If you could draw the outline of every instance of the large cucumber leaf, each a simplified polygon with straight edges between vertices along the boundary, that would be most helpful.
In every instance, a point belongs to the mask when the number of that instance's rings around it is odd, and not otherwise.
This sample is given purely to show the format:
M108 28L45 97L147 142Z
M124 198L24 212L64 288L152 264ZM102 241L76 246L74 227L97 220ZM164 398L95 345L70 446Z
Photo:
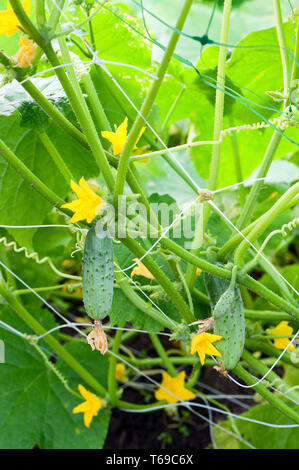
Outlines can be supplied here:
M110 410L106 408L102 409L92 422L89 429L83 425L83 414L72 414L72 409L80 403L80 399L69 392L46 364L44 360L28 341L6 330L0 329L0 338L4 341L5 349L5 363L0 364L0 380L1 384L0 399L0 448L5 449L13 448L26 449L36 447L49 449L102 448L108 428L110 417ZM99 354L93 354L88 345L83 343L78 343L65 346L94 377L105 386L108 360ZM0 319L24 333L33 334L23 321L17 318L15 313L7 307L0 309ZM56 364L72 388L76 390L79 383L85 386L88 390L92 391L83 380L59 359ZM47 330L54 326L53 316L42 310L37 317ZM52 354L48 346L43 341L39 344L49 358Z

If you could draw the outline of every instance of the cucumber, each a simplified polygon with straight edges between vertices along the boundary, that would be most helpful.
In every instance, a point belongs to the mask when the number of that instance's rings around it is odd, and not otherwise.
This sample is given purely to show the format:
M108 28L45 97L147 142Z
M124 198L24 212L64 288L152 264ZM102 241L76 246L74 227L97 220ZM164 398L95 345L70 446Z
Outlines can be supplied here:
M82 271L82 277L83 299L85 308L88 315L95 320L102 320L110 313L113 297L114 273L113 243L108 230L98 222L90 228L87 234L84 247Z
M227 370L231 370L236 366L240 359L244 348L245 334L245 321L243 301L241 295L240 290L238 286L230 287L229 281L221 279L208 273L204 273L204 279L207 292L209 297L213 315L215 319L214 326L214 333L223 337L217 344L217 349L222 355L220 359Z

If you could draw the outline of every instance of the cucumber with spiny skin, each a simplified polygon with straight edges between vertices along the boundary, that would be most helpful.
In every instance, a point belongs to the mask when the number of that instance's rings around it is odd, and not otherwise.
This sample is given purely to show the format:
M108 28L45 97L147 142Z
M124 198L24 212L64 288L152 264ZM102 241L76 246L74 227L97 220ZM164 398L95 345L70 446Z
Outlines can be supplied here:
M98 222L90 228L87 234L84 247L82 271L82 277L83 299L85 308L88 315L95 320L102 320L110 313L113 298L114 276L113 242L107 229Z
M209 297L213 315L215 319L214 326L214 333L223 337L217 343L217 349L222 355L220 360L224 365L227 370L231 370L236 366L240 359L244 348L245 334L245 321L243 301L241 295L238 285L230 286L229 281L221 279L208 273L204 273L204 279L207 292Z

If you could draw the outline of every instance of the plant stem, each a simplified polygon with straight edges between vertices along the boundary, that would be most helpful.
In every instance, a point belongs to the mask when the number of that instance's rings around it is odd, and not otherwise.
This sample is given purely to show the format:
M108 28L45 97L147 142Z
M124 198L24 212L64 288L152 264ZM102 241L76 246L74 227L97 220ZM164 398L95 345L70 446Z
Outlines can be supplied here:
M238 233L227 242L223 246L217 253L217 261L223 261L227 257L228 253L234 249L243 239L242 235ZM272 209L269 210L249 225L242 230L242 234L247 236L250 231L254 228L256 224L262 221L266 223L266 228L268 227L267 223L269 211ZM290 200L282 210L286 210L294 206L299 203L299 195L297 195L291 201Z
M237 277L238 282L275 305L280 308L291 314L295 313L296 317L299 318L299 308L282 298L260 283L249 276L248 275L238 274ZM231 271L210 263L192 254L183 248L179 246L171 240L164 238L163 241L163 245L171 251L186 261L209 273L224 279L231 280Z
M146 130L143 135L145 139L153 149L157 150L167 162L170 166L186 183L193 190L195 194L198 194L197 186L194 183L193 179L181 169L179 165L174 161L170 150L166 149L161 149L159 144L155 140L155 136L150 136L150 131ZM128 116L130 120L134 120L135 115L125 101L123 95L112 79L109 78L97 64L95 66L97 73L109 92L116 102L122 111ZM132 162L139 159L139 156L130 156L130 162L132 159ZM191 144L187 144L180 146L186 148L192 146L192 142ZM146 158L150 155L145 154L142 158ZM177 146L175 150L180 150Z
M278 322L286 320L287 321L291 321L290 316L289 314L283 312L277 311L270 311L272 310L266 311L262 311L249 309L245 309L245 316L247 319L258 320L262 320L268 322ZM298 320L294 318L295 319L291 320L298 324Z
M297 19L297 21L295 35L295 46L294 55L295 59L293 63L293 66L291 80L291 98L293 93L294 98L292 98L292 102L296 105L296 99L298 86L299 72L299 64L298 66L299 60L299 23Z
M58 196L41 181L38 177L34 175L14 153L8 148L4 142L0 138L0 153L4 159L8 162L25 181L35 189L49 202L54 206L57 207L64 203L64 200Z
M240 216L236 225L239 230L242 230L251 214L252 209L257 199L260 189L263 184L263 180L259 180L254 183L247 198L244 206L241 212ZM280 134L276 130L273 134L265 154L257 175L256 178L264 178L267 174L275 154L282 137L281 132Z
M155 333L149 333L150 337L153 344L158 354L162 360L162 361L166 367L169 373L172 377L176 377L177 373L177 372L166 352L161 342L158 337Z
M53 3L53 7L50 13L49 18L47 24L52 34L54 33L59 21L60 16L64 6L65 0L56 0L55 5ZM36 49L34 59L33 57L32 63L33 67L36 67L40 60L43 54L43 52L42 48L38 46Z
M156 366L164 364L162 359L160 357L158 358L133 359L119 354L119 356L131 363L133 365L137 367L147 368ZM174 357L169 357L170 363L178 365L192 365L198 362L198 357L184 356L182 357L176 356ZM215 361L208 359L205 363L206 366L210 366L215 365Z
M238 145L236 133L236 131L232 131L231 134L231 138L233 153L234 161L236 176L236 182L238 183L243 181L243 177L241 165L241 160ZM239 193L241 206L243 206L245 202L246 196L246 191L244 186L240 184L239 189ZM230 122L230 127L234 127L233 119L231 117Z
M194 387L198 380L202 367L200 361L198 361L193 364L192 371L191 373L188 381L187 384L189 387Z
M43 27L45 25L46 21L45 4L45 0L36 0L36 20L39 27Z
M174 287L171 281L164 273L150 256L146 256L142 261L149 270L160 284L171 299L187 323L194 321L194 317L189 307L181 296ZM126 238L121 240L124 245L130 250L140 259L146 252L137 241L127 236Z
M41 287L37 287L33 288L35 292L43 292L59 290L63 289L68 287L68 285L59 284L57 285ZM16 289L18 290L14 290L14 294L17 295L32 294L32 291L29 289ZM71 285L74 289L82 285L83 284L79 282L74 285L74 284ZM79 297L82 298L82 297L83 296Z
M53 351L56 353L89 385L98 393L104 397L106 394L106 389L91 375L89 373L58 341L49 334L42 339L53 349ZM11 292L2 284L0 284L0 293L6 300L22 320L39 336L47 332L34 317L25 309Z
M186 85L184 84L180 90L177 96L169 109L167 114L161 127L161 129L162 135L167 128L168 122L176 107L178 103L182 97L186 89Z
M260 351L270 357L274 357L277 358L281 355L281 351L279 350L274 346L270 343L265 341L261 341L253 339L248 339L244 342L246 347L254 352ZM295 362L292 358L292 354L288 351L286 351L283 355L280 360L285 363L299 369L299 361Z
M194 315L194 310L192 298L189 288L183 273L180 267L179 263L177 263L177 269L179 276L180 279L184 288L188 301L189 307L193 315ZM195 270L196 272L196 267Z
M292 302L293 298L286 283L278 274L273 266L269 264L261 257L260 258L258 254L256 256L258 262L264 271L268 274L278 287L281 293L285 298L291 302ZM244 268L244 272L248 272L248 267L247 264ZM258 243L256 241L255 245L256 247L260 252ZM255 253L253 250L252 250L250 250L254 257ZM250 269L252 269L251 267L250 265Z
M163 405L167 402L163 401L158 401L152 404L143 405L131 403L121 400L117 400L116 402L116 406L120 408L129 409L148 410L150 411L151 409L161 405Z
M193 291L194 296L196 296L198 301L203 304L206 305L210 305L210 302L208 296L196 288L194 288Z
M292 419L295 423L299 424L299 415L283 401L274 394L267 390L265 386L260 383L253 386L254 390L255 390L272 405L288 417ZM239 364L233 369L233 372L247 384L252 385L256 383L256 378L249 373Z
M217 85L215 103L214 130L213 131L213 140L216 141L213 146L208 183L208 190L214 190L217 188L220 164L221 146L221 132L223 128L224 101L225 95L224 91L225 83L227 48L222 45L219 49L217 73ZM228 44L229 25L232 0L224 0L220 44ZM207 224L211 208L209 204L203 204L203 217L202 228L200 228L204 234ZM194 285L196 268L189 266L187 271L190 289L192 289ZM195 253L199 256L199 250Z
M194 239L193 239L191 248L191 252L198 256L200 255L200 249L201 249L204 237L204 206L205 205L201 204L200 209L199 219L196 226ZM193 265L189 263L187 266L186 275L186 282L190 292L192 293L194 289L194 286L196 278L196 272L197 268Z
M92 24L92 17L90 15L89 9L87 12L88 26L89 33L91 45L91 49L94 51L96 50L96 46L94 34Z
M28 80L27 82L21 83L23 87L36 102L51 119L63 130L83 146L89 150L89 145L87 140L83 133L78 129L49 102L40 91L32 82Z
M286 52L287 50L287 45L284 32L283 21L280 3L280 0L273 0L273 4L275 16L277 34L280 51L282 68L283 72L284 93L287 97L288 91L289 82L288 65L288 57Z
M282 64L283 72L284 94L287 95L288 91L288 71L287 56L286 52L287 48L284 33L282 15L281 16L280 0L273 0L275 15L277 32ZM258 173L256 178L262 178L266 176L283 135L275 131L273 134L263 159ZM243 228L251 214L254 205L257 199L260 189L263 184L262 180L255 182L251 189L240 215L237 225L239 229Z
M117 396L117 388L116 371L117 357L114 356L114 354L117 355L118 353L121 342L122 334L122 330L117 330L115 335L114 338L112 350L113 354L111 354L109 359L108 384L108 390L110 397L110 402L112 406L116 406Z
M47 200L56 207L58 207L65 202L60 198L37 178L6 146L0 139L0 149L4 158L30 183L34 183L33 187ZM161 241L162 246L174 253L186 261L205 271L225 279L230 279L231 275L230 271L221 268L193 255L176 244L176 243L164 237ZM170 296L188 323L194 321L193 316L189 308L182 298L173 286L171 282L151 258L146 257L144 263L160 283L164 289ZM243 276L239 275L238 281L254 292L268 300L274 304L290 313L295 312L299 319L299 309L286 301L249 276ZM145 252L135 240L131 239L127 239L123 242L128 248L140 258ZM63 210L67 215L69 211Z
M72 67L70 69L70 75L72 78L72 84L63 69L51 44L44 38L38 32L25 11L20 0L11 0L11 5L18 19L25 30L44 51L49 61L55 69L55 72L72 106L89 144L95 159L110 191L112 192L114 188L114 180L113 175L95 128L87 106L78 83ZM68 50L63 41L63 37L61 37L60 42L62 49L62 53L69 56Z
M254 224L254 227L247 236L247 239L252 243L260 237L265 230L286 207L291 200L299 193L299 183L296 183L273 205L267 213L267 218L262 217L259 221ZM242 266L244 259L244 255L246 251L250 246L246 240L243 240L240 245L237 249L235 255L235 262L238 266Z
M172 330L176 323L177 322L172 321L165 315L164 315L148 303L143 300L134 290L125 276L121 273L115 272L114 275L116 280L119 284L120 288L128 299L134 305L140 310L154 320L158 322L162 325Z
M113 191L114 187L114 178L103 148L97 133L95 126L78 82L76 74L72 66L68 68L70 83L63 69L56 69L56 73L64 88L72 105L92 150L96 161L110 191ZM70 64L71 60L68 49L66 45L65 39L62 35L59 40L60 47L64 61ZM56 55L52 48L48 47L45 51L52 65L59 63Z
M242 357L247 364L256 371L259 375L263 376L267 374L267 378L265 380L269 381L270 383L287 397L290 397L299 402L299 395L298 391L294 390L289 390L291 387L273 371L269 372L269 368L258 359L256 358L245 349L242 354Z
M153 81L141 108L140 112L137 116L130 131L123 149L121 153L115 186L114 201L115 206L117 207L118 200L118 196L123 193L130 156L139 134L144 124L144 120L141 115L146 119L153 105L163 81L166 72L180 36L178 32L174 31L173 32L165 52L157 73L157 78ZM177 22L176 27L179 31L182 29L187 17L193 2L193 0L185 0L184 4Z
M65 163L60 153L46 133L47 132L39 132L38 135L45 148L57 167L65 179L68 185L69 185L71 180L75 180L71 172Z
M223 128L224 95L223 89L225 85L226 58L227 54L227 48L222 45L219 49L217 76L217 83L218 87L216 91L215 112L214 125L213 140L218 141L220 140L222 128ZM208 188L214 191L217 187L220 162L220 156L221 142L213 144L212 158L210 168L210 173L208 183ZM228 40L229 24L232 0L224 0L223 14L220 43L227 44ZM205 217L206 218L209 211L209 206L207 206Z
M82 73L81 77L84 87L87 93L89 102L93 112L96 120L99 126L100 130L105 130L110 131L112 130L109 122L106 116L105 112L99 99L94 85L89 73Z

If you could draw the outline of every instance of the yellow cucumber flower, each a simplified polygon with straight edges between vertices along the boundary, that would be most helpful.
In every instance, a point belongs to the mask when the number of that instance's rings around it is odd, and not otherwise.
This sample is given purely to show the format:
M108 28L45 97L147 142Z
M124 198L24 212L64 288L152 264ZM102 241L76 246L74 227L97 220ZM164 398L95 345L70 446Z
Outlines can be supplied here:
M19 66L23 68L29 67L33 58L34 58L35 53L35 49L33 41L29 40L28 40L23 36L21 36L20 39L19 44L20 48L17 54L17 58L16 59Z
M284 350L286 348L290 341L287 337L290 337L293 333L293 329L292 327L288 325L288 321L281 321L275 328L270 330L272 336L286 336L286 338L280 338L274 339L274 346L279 349ZM289 351L295 351L295 347L292 343L288 348Z
M136 258L132 261L138 262L137 266L134 267L131 273L131 277L134 277L132 276L137 275L145 277L149 279L154 279L154 277L152 274L146 267L142 262L138 261L138 258Z
M0 34L5 34L7 38L8 37L18 32L20 32L19 25L19 21L12 8L8 0L7 5L7 10L1 11L0 14ZM28 16L30 12L30 0L24 0L23 5L25 12L26 12Z
M85 220L89 223L91 222L100 210L102 206L102 199L98 195L94 193L88 185L83 176L79 182L79 186L71 180L71 186L72 190L77 194L78 199L70 203L64 204L60 207L69 209L74 212L73 216L70 220L71 223L75 223L79 221Z
M120 154L122 151L124 146L127 139L127 132L128 118L126 117L122 124L116 129L116 132L104 131L101 132L102 137L103 137L112 143L113 154L116 155ZM134 146L134 150L138 149L137 148L137 144L145 129L145 127L143 127L140 132L138 136Z
M202 271L200 268L196 268L196 276L200 275Z
M191 344L191 354L198 352L200 359L201 364L204 365L205 358L206 354L212 355L216 356L221 357L221 353L211 344L223 338L221 336L203 332L194 336L193 336Z
M127 381L129 380L127 376L125 375L126 371L125 365L122 363L117 363L116 366L115 375L117 380L122 381Z
M73 410L74 414L80 413L84 413L84 425L89 428L91 422L94 416L98 416L98 412L103 406L103 402L94 394L86 390L85 387L80 384L79 383L78 388L80 393L86 401L77 406Z
M172 377L166 372L162 372L162 378L161 387L155 393L155 398L160 401L161 400L165 400L169 403L173 404L179 401L179 399L184 400L191 400L197 397L196 395L185 387L185 375L186 375L185 371L181 371L176 377ZM168 389L167 390L172 393L169 393L164 389Z

